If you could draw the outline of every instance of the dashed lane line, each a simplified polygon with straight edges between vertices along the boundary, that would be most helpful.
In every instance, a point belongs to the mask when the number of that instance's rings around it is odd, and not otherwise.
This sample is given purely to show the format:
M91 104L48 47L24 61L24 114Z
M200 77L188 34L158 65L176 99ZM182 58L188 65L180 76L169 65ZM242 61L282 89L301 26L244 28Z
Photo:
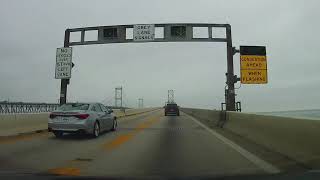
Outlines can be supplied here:
M133 138L136 134L151 126L160 120L160 116L156 116L151 118L145 122L139 124L135 127L134 131L129 133L118 136L113 140L110 142L103 144L102 148L108 151L113 150L119 147L126 142L127 142ZM52 168L48 170L49 175L50 174L56 175L73 176L80 176L81 174L80 166L85 166L89 164L87 164L79 163L83 161L75 160L70 160L72 161L67 161L66 165L61 167ZM90 159L89 163L91 161L94 159Z

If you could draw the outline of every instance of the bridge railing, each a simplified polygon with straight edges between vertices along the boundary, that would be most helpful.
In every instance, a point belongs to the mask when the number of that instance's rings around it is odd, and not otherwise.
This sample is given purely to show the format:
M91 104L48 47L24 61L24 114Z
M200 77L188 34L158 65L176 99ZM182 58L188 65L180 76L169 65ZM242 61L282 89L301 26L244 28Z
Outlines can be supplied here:
M0 114L10 114L29 113L36 113L47 112L51 112L57 109L60 105L57 103L37 103L19 102L0 102ZM109 108L116 109L131 109L127 107L122 107L108 106Z
M9 114L28 113L33 113L50 112L56 110L59 106L59 104L51 103L33 103L15 102L0 102L0 114Z

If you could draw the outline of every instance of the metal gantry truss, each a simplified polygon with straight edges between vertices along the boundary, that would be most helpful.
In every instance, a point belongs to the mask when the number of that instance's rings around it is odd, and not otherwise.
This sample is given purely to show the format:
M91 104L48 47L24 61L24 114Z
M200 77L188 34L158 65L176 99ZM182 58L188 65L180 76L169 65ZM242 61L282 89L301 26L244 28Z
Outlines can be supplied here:
M163 32L163 37L159 38L155 38L155 39L149 42L184 42L188 41L201 42L228 42L227 38L223 38L215 37L212 34L214 28L231 28L230 24L223 24L189 23L169 23L167 24L152 24L157 28L162 28ZM74 33L76 32L80 33L80 37L79 41L70 42L68 37L67 42L68 46L87 45L97 44L120 43L144 43L147 41L134 41L132 37L128 37L128 31L133 29L134 25L114 25L112 26L103 26L87 27L67 29L67 35L69 38L70 33ZM200 28L203 27L207 28L208 33L208 37L204 38L198 38L193 35L194 28ZM97 31L97 40L86 40L86 33L91 31ZM181 33L181 29L183 30Z
M168 99L167 103L174 103L175 102L174 97L174 90L168 90Z
M47 103L31 103L13 102L0 102L0 114L6 114L25 113L34 113L47 112L51 112L57 109L58 106L59 108L59 104Z
M143 100L144 102L143 98L139 98L138 101L138 108L143 108L144 107L144 103Z
M115 107L120 108L124 107L123 106L123 96L122 98L123 92L123 88L121 87L116 87L115 90Z

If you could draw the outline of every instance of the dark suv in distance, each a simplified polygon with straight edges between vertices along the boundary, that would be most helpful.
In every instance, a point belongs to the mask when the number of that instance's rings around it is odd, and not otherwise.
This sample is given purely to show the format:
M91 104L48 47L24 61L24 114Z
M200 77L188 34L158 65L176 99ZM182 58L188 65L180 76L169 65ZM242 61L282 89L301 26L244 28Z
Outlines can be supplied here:
M170 103L166 105L165 108L165 116L172 115L180 116L179 107L176 103Z

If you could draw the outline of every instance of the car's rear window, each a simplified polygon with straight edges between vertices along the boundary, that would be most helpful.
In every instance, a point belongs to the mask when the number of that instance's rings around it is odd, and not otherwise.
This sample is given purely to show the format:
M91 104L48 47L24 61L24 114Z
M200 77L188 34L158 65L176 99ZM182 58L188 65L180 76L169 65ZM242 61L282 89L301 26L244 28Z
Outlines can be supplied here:
M83 104L77 103L75 104L65 104L59 107L58 109L59 111L63 111L78 110L88 110L89 106L89 104Z
M177 108L177 104L167 104L167 107L170 108Z

